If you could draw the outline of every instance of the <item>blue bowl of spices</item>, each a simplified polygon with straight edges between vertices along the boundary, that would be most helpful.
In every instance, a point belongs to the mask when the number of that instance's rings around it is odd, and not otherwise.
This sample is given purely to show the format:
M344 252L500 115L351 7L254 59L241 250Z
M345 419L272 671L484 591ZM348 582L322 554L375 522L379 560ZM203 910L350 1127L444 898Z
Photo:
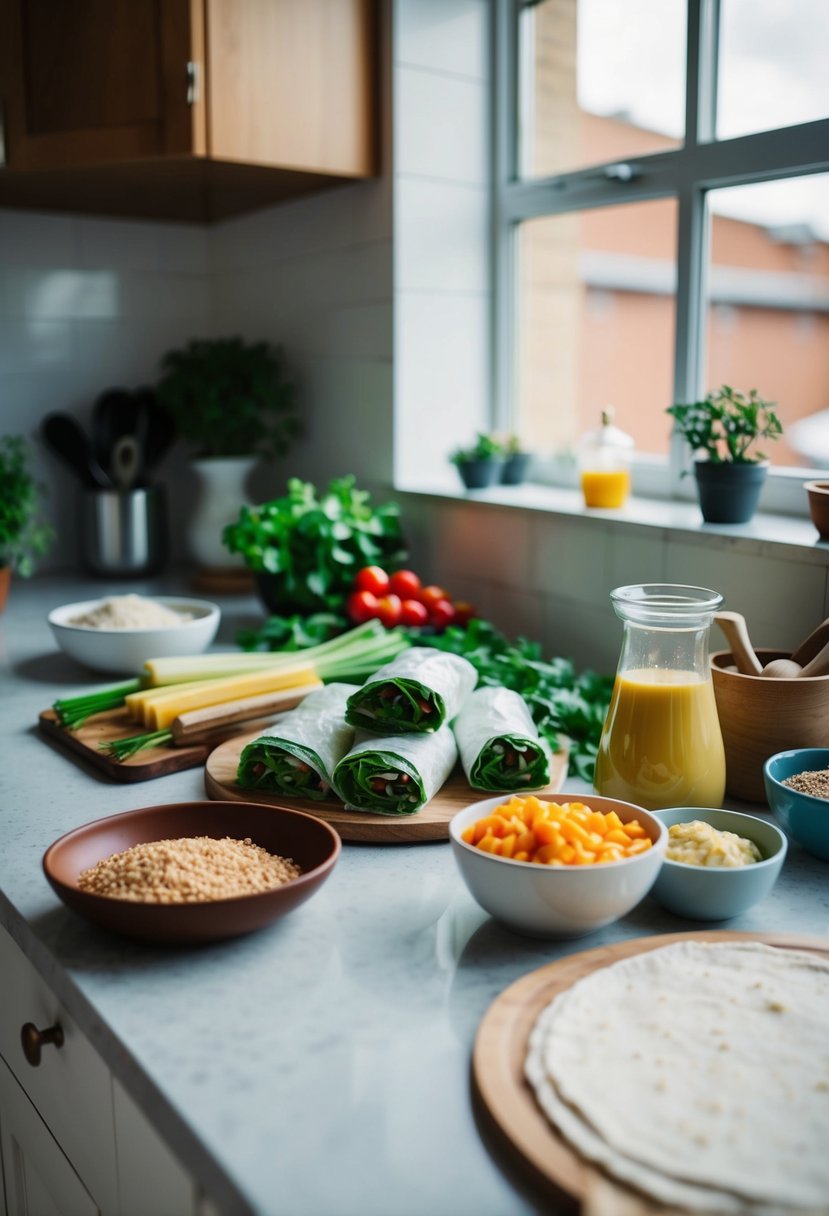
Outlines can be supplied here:
M814 856L829 861L829 748L799 748L776 753L765 762L763 770L764 784L769 805L777 821L789 836Z

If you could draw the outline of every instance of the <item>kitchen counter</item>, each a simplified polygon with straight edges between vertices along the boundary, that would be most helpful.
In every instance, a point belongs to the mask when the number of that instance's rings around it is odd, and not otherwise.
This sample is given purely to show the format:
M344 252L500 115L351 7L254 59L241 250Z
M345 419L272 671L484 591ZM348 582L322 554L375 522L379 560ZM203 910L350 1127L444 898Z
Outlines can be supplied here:
M164 949L135 944L105 934L76 917L55 898L41 871L41 856L53 839L83 822L136 807L205 797L201 768L134 785L112 783L41 738L36 716L57 697L103 681L58 651L44 618L58 604L113 592L112 587L51 577L15 583L1 624L3 771L0 802L0 919L81 1027L113 1073L220 1211L318 1216L506 1216L551 1210L549 1198L513 1170L476 1120L470 1093L470 1059L476 1028L491 1002L513 979L568 954L636 936L708 928L829 935L828 866L791 844L781 879L766 900L741 918L716 926L678 920L647 899L622 921L576 942L554 943L521 938L492 921L466 893L447 843L374 846L346 844L332 877L310 901L266 931L211 947ZM262 616L254 597L224 598L219 645L231 647L237 628ZM169 579L164 585L135 582L117 591L186 593Z

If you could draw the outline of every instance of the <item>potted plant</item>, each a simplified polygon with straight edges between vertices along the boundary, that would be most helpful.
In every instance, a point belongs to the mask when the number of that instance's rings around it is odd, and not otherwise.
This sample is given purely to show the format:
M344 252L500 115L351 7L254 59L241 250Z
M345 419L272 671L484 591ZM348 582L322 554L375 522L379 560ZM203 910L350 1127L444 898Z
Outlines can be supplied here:
M195 446L193 466L202 483L202 493L189 529L190 553L202 567L213 569L234 565L222 545L222 528L235 517L241 503L248 501L244 483L259 456L272 457L284 454L301 430L293 412L293 389L284 376L282 353L265 342L247 343L239 338L192 340L186 347L169 351L161 360L162 375L156 390L159 402L170 412L181 438Z
M33 571L35 560L47 552L53 538L53 528L39 515L43 489L34 479L29 467L30 451L21 436L8 435L0 439L0 612L5 608L11 577L13 570L23 577L28 577Z
M524 481L531 456L529 452L522 450L519 439L516 435L512 434L507 437L502 446L502 451L505 458L505 462L502 470L501 479L501 484L520 484Z
M457 468L466 489L478 489L488 487L500 481L506 461L502 444L494 435L479 432L475 443L470 447L456 449L450 456L450 460Z
M674 418L677 429L695 454L694 468L701 510L705 521L719 523L743 523L753 518L768 469L768 462L765 455L753 447L761 439L776 440L783 432L783 427L775 411L775 403L764 400L754 388L747 395L725 384L698 402L671 405L666 411Z
M375 564L387 568L397 568L407 557L399 520L399 508L395 502L373 506L368 492L358 489L352 475L333 480L321 494L313 485L294 478L288 481L286 495L255 507L243 505L237 521L224 528L224 543L230 552L240 555L248 569L255 574L259 595L270 612L281 615L341 611L352 586L355 573L363 566Z

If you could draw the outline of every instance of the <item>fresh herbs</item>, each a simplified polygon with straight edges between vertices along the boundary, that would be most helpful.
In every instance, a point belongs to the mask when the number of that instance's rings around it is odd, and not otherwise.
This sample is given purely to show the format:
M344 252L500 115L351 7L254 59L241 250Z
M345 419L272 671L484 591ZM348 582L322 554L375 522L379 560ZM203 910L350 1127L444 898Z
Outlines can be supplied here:
M170 413L182 438L194 444L200 457L236 457L260 453L271 456L284 454L301 429L293 413L292 387L284 380L282 354L264 342L248 344L238 338L191 341L185 348L166 353L161 361L162 377L157 387L158 400Z
M538 729L556 751L566 739L569 743L570 768L581 778L591 782L601 732L610 702L612 679L587 670L577 674L572 663L564 658L542 659L540 645L521 639L512 644L491 625L483 620L473 619L464 627L451 626L441 635L426 640L429 646L450 651L467 659L478 671L480 685L504 686L518 692L526 702Z
M35 481L29 469L30 451L23 438L16 435L8 435L0 439L0 566L10 566L25 578L32 573L35 559L48 551L54 536L51 526L40 518L40 504L42 489Z
M356 487L353 475L333 480L321 495L312 484L291 478L286 495L255 507L243 506L238 520L224 528L223 541L230 552L240 554L248 568L260 575L260 591L272 613L295 613L340 612L350 591L355 572L365 565L376 564L394 568L407 558L396 503L372 505L369 493Z
M57 714L60 725L67 729L77 729L92 715L121 707L124 703L128 694L138 691L143 686L140 678L83 693L72 697L58 699L53 704L53 708Z
M776 440L783 432L783 427L774 409L775 404L760 397L755 388L746 395L724 384L720 389L709 393L703 401L684 404L678 403L667 408L667 412L675 419L676 427L693 451L705 453L711 463L758 463L767 459L761 451L748 452L751 446L761 439Z
M451 463L458 465L466 462L499 458L505 456L505 450L504 446L498 437L487 433L479 432L473 445L466 448L457 448L450 456Z
M254 652L297 651L329 640L346 631L348 623L345 617L332 613L317 613L307 616L298 613L288 616L271 615L259 629L244 629L237 632L236 643L243 651Z

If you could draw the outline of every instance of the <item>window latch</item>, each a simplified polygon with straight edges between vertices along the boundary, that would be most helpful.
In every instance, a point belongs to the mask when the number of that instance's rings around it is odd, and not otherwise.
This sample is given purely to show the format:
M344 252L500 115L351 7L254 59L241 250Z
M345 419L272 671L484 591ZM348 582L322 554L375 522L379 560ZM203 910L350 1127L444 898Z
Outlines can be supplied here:
M630 182L640 175L640 171L629 163L625 162L620 162L606 167L604 171L604 175L607 179L624 183Z

